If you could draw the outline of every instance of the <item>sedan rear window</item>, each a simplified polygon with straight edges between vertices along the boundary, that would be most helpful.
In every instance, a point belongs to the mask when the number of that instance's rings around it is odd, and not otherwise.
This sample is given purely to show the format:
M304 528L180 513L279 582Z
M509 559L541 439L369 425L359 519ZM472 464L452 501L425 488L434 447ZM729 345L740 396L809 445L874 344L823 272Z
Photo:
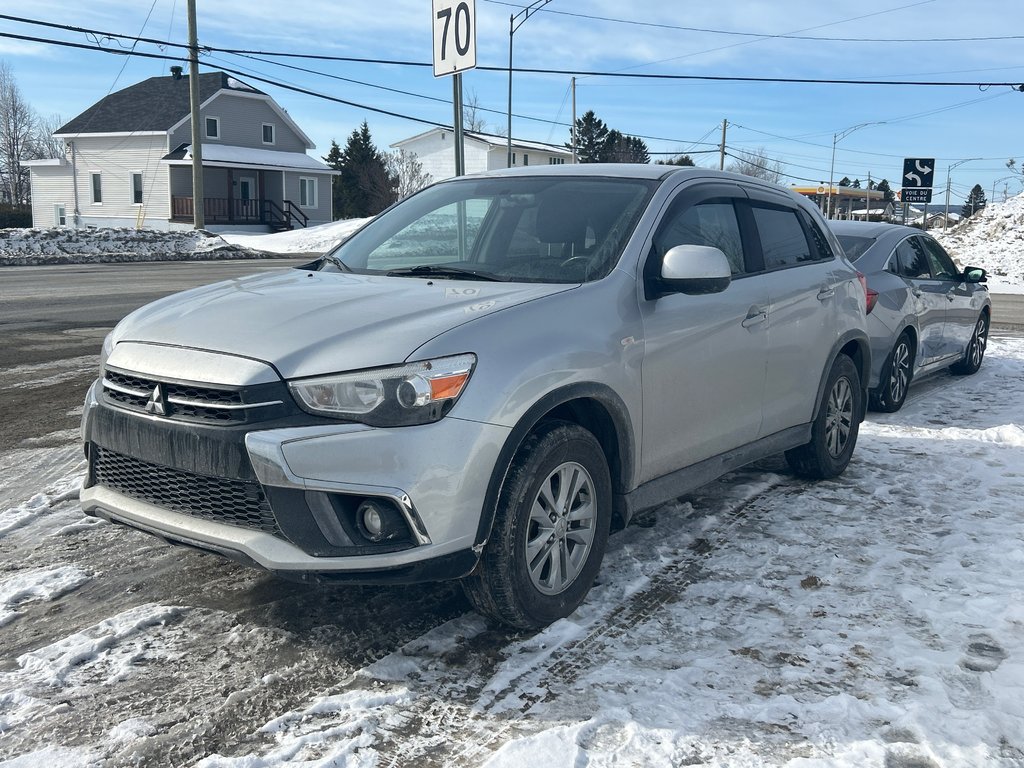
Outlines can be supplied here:
M876 239L867 237L844 235L839 234L837 237L845 252L850 261L856 262L874 243Z

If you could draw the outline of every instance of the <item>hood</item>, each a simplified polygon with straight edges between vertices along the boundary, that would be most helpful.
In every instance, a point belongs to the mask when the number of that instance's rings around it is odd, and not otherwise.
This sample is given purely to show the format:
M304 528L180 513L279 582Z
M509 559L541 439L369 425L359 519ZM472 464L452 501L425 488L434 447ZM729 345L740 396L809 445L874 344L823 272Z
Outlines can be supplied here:
M225 281L166 297L130 313L115 329L114 342L135 341L226 353L271 363L285 379L402 363L414 350L441 333L484 315L573 288L571 284L514 284L374 276L293 269ZM455 353L474 350L451 350Z

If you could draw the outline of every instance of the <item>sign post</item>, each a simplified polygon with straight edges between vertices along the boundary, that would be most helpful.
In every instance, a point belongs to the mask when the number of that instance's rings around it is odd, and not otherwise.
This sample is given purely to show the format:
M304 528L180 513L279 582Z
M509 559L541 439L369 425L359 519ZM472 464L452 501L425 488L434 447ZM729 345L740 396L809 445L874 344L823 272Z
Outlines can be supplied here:
M432 0L433 28L433 72L435 77L453 75L453 110L455 137L454 145L455 159L455 175L460 176L465 173L464 154L462 91L462 72L476 67L476 43L475 0Z

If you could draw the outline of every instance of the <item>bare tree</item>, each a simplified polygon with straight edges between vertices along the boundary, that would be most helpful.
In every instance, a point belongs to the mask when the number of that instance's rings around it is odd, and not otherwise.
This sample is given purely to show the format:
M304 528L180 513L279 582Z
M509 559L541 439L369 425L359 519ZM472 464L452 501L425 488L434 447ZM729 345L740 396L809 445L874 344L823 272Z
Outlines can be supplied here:
M480 105L478 96L475 91L471 91L468 98L463 99L463 128L468 131L482 133L487 131L487 126L481 114L482 108Z
M385 160L389 175L397 179L397 196L399 200L404 198L416 192L434 181L430 174L425 172L421 163L415 153L401 149L387 154Z
M64 158L66 153L64 140L54 138L53 134L64 125L64 121L60 114L56 113L47 118L38 118L37 123L37 128L33 151L33 156L38 159L53 158Z
M752 152L739 154L728 166L727 170L761 179L776 184L780 183L784 174L784 167L779 161L770 159L762 147Z
M0 62L0 193L5 201L16 204L24 204L30 201L30 184L28 170L21 162L31 157L37 130L37 120L34 111L21 94L10 68L6 62Z

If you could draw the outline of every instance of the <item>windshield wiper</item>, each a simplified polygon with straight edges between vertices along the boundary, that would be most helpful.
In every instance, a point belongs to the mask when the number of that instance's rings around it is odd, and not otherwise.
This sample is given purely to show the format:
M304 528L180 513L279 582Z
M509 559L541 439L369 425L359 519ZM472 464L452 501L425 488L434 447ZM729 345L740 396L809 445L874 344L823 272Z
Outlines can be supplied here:
M507 278L490 273L453 266L441 265L428 265L424 264L410 267L397 268L387 272L386 276L434 277L461 280L507 281Z

